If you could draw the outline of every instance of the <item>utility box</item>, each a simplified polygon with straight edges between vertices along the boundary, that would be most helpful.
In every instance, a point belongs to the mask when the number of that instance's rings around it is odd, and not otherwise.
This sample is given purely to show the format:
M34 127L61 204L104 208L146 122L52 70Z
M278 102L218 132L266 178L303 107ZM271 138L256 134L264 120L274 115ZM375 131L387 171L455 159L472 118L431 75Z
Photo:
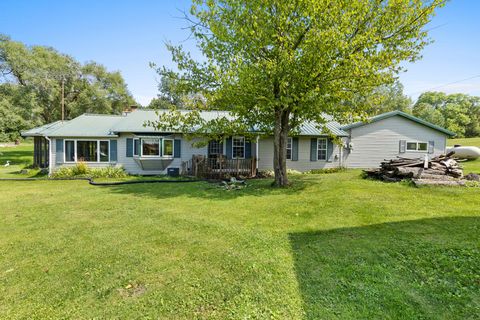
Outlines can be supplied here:
M167 175L170 176L175 177L179 176L179 168L168 168L167 171Z

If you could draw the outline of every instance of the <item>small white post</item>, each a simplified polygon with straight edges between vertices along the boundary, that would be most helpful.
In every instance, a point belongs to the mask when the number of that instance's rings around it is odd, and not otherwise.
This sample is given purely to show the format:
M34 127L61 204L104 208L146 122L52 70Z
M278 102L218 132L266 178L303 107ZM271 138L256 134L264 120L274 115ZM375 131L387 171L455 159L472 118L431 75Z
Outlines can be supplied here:
M424 169L428 169L429 163L429 158L427 154L425 154L424 159Z

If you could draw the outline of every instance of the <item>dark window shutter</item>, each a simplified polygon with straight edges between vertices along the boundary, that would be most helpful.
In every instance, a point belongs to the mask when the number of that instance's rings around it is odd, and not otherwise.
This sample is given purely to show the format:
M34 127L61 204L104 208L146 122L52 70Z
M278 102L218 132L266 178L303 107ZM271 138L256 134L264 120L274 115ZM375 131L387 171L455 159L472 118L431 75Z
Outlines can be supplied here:
M232 138L230 137L226 139L226 155L227 159L232 159Z
M298 161L298 148L299 144L298 137L293 137L292 140L292 161Z
M428 150L428 152L429 154L433 154L434 152L434 141L429 141Z
M117 160L117 140L110 140L110 161L112 162L116 162Z
M332 156L333 154L334 145L332 140L330 139L328 139L327 142L327 162L332 162L333 160Z
M127 138L126 141L126 157L133 157L133 139L131 138Z
M180 158L181 156L181 140L179 139L175 139L174 142L174 158Z
M399 143L399 153L405 153L406 151L406 140L400 140Z
M250 159L251 157L251 151L252 145L250 141L245 141L245 159Z
M318 156L317 151L317 138L311 138L310 155L310 160L313 161L317 161Z
M56 163L63 163L64 161L64 140L62 139L56 139Z
M140 145L141 139L134 139L134 150L133 155L135 155L139 156L140 154ZM136 150L136 154L135 152Z

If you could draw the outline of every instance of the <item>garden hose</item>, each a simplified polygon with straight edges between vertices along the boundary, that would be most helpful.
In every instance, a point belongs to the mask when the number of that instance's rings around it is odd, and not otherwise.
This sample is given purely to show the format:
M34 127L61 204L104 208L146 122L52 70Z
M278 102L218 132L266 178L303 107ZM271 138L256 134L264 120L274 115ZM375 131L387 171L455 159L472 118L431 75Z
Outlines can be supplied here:
M0 181L71 181L77 180L88 181L90 185L97 186L105 186L126 185L131 184L154 183L183 183L205 181L203 180L196 179L194 180L138 180L128 181L106 182L96 182L91 178L46 178L48 179L40 178L0 178Z

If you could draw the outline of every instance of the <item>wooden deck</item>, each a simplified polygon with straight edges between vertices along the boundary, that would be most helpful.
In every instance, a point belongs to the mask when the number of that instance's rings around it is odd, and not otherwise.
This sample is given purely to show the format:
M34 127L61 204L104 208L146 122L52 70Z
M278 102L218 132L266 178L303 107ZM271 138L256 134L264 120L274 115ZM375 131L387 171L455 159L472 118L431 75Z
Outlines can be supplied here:
M256 174L256 158L242 159L210 158L199 156L195 156L191 159L182 163L181 174L202 178L215 179L222 179L232 177L241 177L245 178L254 177Z

